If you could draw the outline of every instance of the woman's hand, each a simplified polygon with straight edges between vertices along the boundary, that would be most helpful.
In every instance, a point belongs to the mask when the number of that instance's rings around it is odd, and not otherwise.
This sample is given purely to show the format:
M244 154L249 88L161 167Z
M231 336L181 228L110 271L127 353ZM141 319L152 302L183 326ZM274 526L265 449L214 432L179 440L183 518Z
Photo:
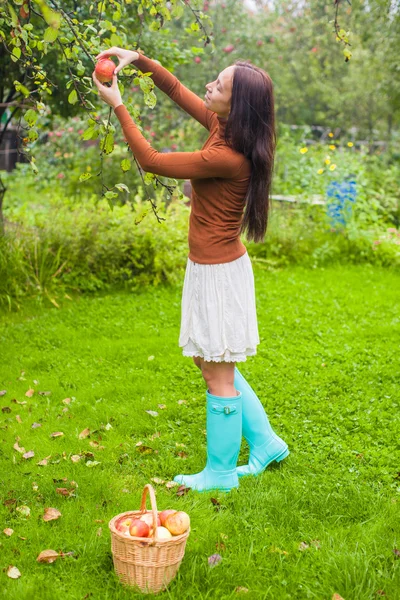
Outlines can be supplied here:
M104 86L96 77L95 71L92 72L92 78L94 82L98 89L100 98L114 109L123 103L120 91L118 85L118 80L116 75L114 74L111 87Z
M140 57L138 51L132 51L124 49L117 47L111 47L111 48L100 53L96 56L96 60L98 60L112 56L118 57L119 63L114 72L116 76L116 74L123 68Z

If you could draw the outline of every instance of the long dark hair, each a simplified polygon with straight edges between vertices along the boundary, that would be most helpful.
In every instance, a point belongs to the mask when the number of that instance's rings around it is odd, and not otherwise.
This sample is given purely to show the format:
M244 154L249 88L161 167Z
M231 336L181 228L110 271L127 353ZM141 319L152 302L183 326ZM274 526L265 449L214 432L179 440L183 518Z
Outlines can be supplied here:
M235 150L245 155L252 162L252 172L246 199L246 205L240 231L240 235L247 230L246 237L248 241L263 242L266 233L270 206L270 198L276 142L273 84L271 79L267 72L253 64L248 60L237 60L234 64L235 68L233 78L231 108L225 127L225 142Z

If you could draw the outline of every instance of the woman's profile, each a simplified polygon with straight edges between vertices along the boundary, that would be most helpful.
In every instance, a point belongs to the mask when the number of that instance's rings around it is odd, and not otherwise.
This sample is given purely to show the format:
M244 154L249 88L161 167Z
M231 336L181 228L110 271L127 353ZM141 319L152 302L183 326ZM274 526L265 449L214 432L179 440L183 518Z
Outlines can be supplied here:
M93 72L93 79L103 100L112 106L134 155L144 171L169 177L191 180L192 188L188 238L189 251L183 285L179 345L184 356L192 357L206 383L207 463L202 471L192 475L177 475L173 480L199 491L217 489L226 491L239 486L239 478L248 475L258 475L274 460L279 462L289 454L287 444L273 432L261 401L235 365L256 354L259 339L252 263L240 236L244 232L248 240L263 241L267 229L269 204L276 141L273 85L268 73L246 60L239 60L222 70L214 81L207 83L204 99L193 93L159 63L138 52L114 47L97 55L97 59L114 56L119 58L111 87L102 86ZM131 62L144 73L150 72L155 85L208 130L209 135L201 150L193 152L160 153L153 148L141 133L123 103L118 87L116 73ZM250 453L248 465L237 466L242 433L249 445Z

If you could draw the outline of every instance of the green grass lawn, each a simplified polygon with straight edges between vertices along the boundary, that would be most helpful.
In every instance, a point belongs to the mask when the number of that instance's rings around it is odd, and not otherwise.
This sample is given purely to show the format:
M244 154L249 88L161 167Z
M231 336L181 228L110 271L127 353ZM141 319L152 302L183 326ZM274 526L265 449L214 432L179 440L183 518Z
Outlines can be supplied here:
M254 264L260 339L257 355L238 365L264 405L274 430L289 444L290 456L280 464L273 463L260 477L240 479L240 488L227 494L192 492L178 497L175 489L154 483L159 509L174 508L188 512L192 528L179 574L160 598L214 599L221 598L330 600L335 592L347 600L400 599L400 434L399 391L400 273L365 266L307 270L299 268L271 271ZM1 598L24 600L87 599L94 600L147 597L122 587L114 573L108 520L120 512L139 509L143 486L156 477L168 482L178 473L195 473L205 465L205 382L190 358L182 357L179 342L181 286L167 289L146 289L136 296L123 293L65 301L61 309L30 306L16 314L3 314L0 320L1 373L0 389L6 390L1 402L1 582ZM45 549L73 553L50 564L37 563L36 557ZM45 507L55 507L63 514L57 521L43 521ZM15 580L6 577L9 564L18 567L22 576ZM13 447L16 442L35 456L26 459ZM223 559L211 568L206 558L218 552ZM26 518L15 509L26 504L31 514ZM239 463L246 463L247 449L244 440ZM68 496L58 494L57 487L72 490ZM5 527L15 530L10 538L2 532ZM82 459L75 464L70 456L82 454ZM85 427L91 436L78 439ZM24 395L29 388L36 390L31 398ZM37 464L47 457L47 467Z

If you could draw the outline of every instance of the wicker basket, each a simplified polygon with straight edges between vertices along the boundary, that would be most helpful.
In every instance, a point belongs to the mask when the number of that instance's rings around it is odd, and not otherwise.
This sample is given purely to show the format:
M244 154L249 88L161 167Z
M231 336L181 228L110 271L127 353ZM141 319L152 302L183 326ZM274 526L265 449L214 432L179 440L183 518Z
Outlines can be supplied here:
M167 540L156 540L155 535L157 524L157 508L154 488L149 484L145 484L143 492L140 510L121 513L112 518L109 522L109 526L111 533L111 543L114 567L121 582L128 585L138 587L142 593L156 593L166 588L176 574L183 559L187 539L190 532L190 528L184 533ZM146 538L140 537L127 537L116 528L116 524L120 519L140 516L147 512L152 513L153 517L153 537ZM147 492L150 496L151 511L146 511L146 502Z

